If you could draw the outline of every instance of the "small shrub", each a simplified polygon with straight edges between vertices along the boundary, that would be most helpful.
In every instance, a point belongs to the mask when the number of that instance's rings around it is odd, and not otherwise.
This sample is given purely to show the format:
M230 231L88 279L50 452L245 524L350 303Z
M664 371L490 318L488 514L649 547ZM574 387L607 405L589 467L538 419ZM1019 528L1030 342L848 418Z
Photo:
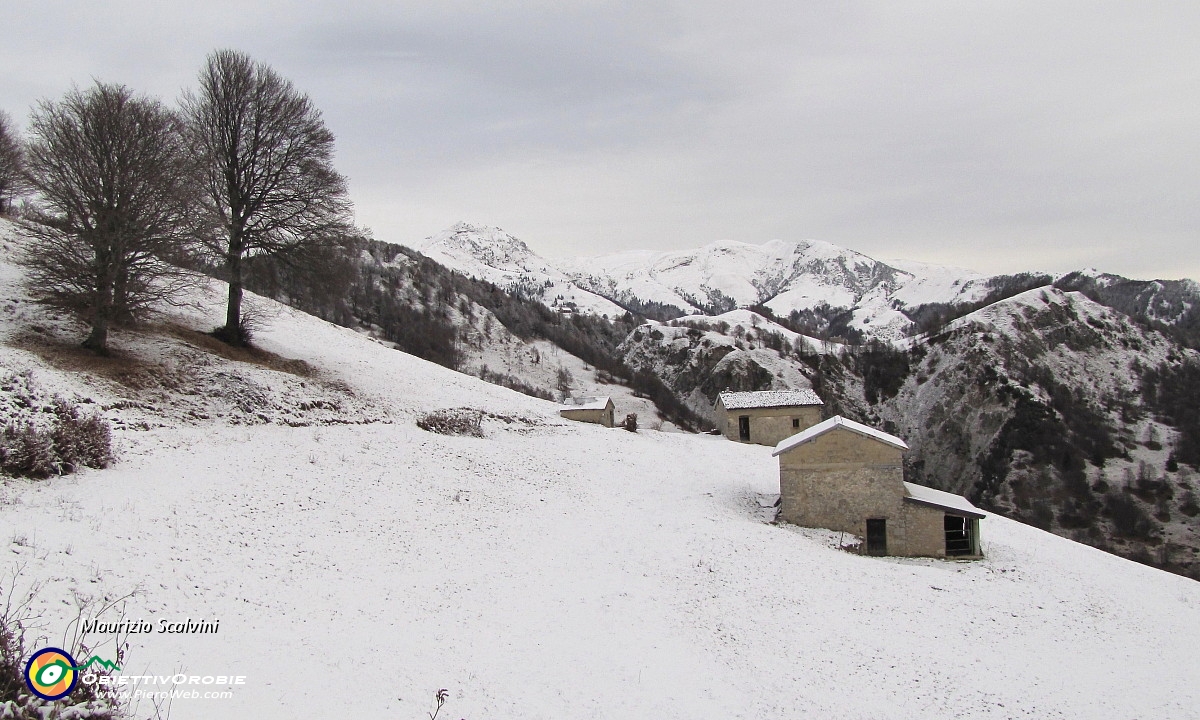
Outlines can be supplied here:
M0 439L0 464L7 473L38 478L47 477L57 469L53 448L53 443L50 434L28 421L21 423L10 423L6 426Z
M214 330L212 330L212 337L216 337L220 341L236 348L243 348L249 346L254 339L254 335L252 330L246 326L246 318L242 318L242 324L235 329L230 330L228 325L222 325Z
M622 426L625 430L636 433L638 430L638 417L636 413L630 413L626 415Z
M463 435L477 437L483 437L481 422L483 415L482 411L468 408L456 408L439 410L428 413L417 421L418 427L427 431L445 435Z
M39 426L30 420L9 422L0 433L0 469L10 475L40 478L73 472L81 466L103 468L111 462L111 431L108 423L97 415L84 415L76 405L60 398L55 398L48 427Z
M54 404L54 412L57 422L51 434L55 451L64 466L66 472L73 472L79 465L95 468L104 468L112 461L111 450L111 431L107 422L97 415L83 415L77 406L65 401L57 397Z

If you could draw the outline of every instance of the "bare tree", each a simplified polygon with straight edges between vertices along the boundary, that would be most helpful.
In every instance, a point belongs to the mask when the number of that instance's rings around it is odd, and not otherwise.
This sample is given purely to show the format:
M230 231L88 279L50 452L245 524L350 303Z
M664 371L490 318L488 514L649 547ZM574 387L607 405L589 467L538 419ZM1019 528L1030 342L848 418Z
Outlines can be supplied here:
M0 110L0 215L7 215L13 213L15 200L26 191L23 175L23 150L19 134L9 115Z
M110 324L129 319L154 302L170 298L187 284L187 275L176 266L194 237L194 170L184 149L182 120L155 99L137 96L124 85L97 83L85 92L74 88L58 102L42 101L32 114L25 172L34 197L23 222L35 241L23 261L30 273L30 283L40 300L86 312L93 327L83 346L106 354Z
M351 231L350 208L345 180L332 166L334 138L311 100L270 67L234 50L219 50L210 55L200 74L199 91L186 93L182 102L189 124L191 149L200 168L205 210L218 230L207 244L223 265L229 282L226 324L215 333L229 344L244 344L248 339L241 320L245 259L261 255L303 256L297 250L307 245L334 243Z

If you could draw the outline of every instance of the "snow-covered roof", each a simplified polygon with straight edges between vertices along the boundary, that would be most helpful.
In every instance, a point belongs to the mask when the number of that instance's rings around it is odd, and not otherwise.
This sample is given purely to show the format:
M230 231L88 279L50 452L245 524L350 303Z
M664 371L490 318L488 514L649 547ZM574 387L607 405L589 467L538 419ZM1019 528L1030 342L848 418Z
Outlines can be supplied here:
M602 396L604 397L568 399L570 401L565 403L564 410L603 410L612 402L609 396Z
M951 493L908 482L904 482L905 487L909 494L907 500L961 513L970 517L984 518L985 514L964 497Z
M841 416L835 416L785 439L777 444L772 456L777 456L781 454L830 431L840 427L871 437L903 450L908 450L907 444L899 438Z
M787 390L785 391L720 392L718 400L726 409L742 409L821 405L825 404L813 390Z

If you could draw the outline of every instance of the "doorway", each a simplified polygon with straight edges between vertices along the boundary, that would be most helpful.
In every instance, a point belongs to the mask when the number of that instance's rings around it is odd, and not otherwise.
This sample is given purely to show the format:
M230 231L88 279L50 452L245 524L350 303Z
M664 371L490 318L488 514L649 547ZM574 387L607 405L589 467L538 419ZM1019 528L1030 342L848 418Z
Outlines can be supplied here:
M878 518L866 520L867 536L867 554L873 556L885 556L887 553L886 530L886 519Z
M972 536L972 521L965 517L946 514L944 518L945 548L946 556L961 556L974 554L974 542Z
M738 420L739 434L739 440L747 443L750 439L750 416L739 416Z

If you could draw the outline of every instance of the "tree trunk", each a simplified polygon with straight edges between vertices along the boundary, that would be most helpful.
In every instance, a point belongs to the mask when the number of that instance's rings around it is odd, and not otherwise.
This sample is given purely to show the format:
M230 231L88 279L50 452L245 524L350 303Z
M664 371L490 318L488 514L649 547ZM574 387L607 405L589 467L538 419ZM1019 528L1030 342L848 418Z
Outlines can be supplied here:
M110 324L106 312L102 314L98 307L97 312L92 324L92 329L89 335L82 344L83 347L92 350L100 355L108 355L107 342L108 329Z
M105 253L97 252L97 264L101 270L97 273L96 299L91 331L87 339L82 343L83 347L87 348L101 355L108 355L107 338L113 312L113 285L111 264L111 258Z
M243 284L240 252L231 252L226 259L227 268L229 275L229 288L226 324L224 330L226 342L232 345L245 345L244 331L242 324L241 310L243 295Z

